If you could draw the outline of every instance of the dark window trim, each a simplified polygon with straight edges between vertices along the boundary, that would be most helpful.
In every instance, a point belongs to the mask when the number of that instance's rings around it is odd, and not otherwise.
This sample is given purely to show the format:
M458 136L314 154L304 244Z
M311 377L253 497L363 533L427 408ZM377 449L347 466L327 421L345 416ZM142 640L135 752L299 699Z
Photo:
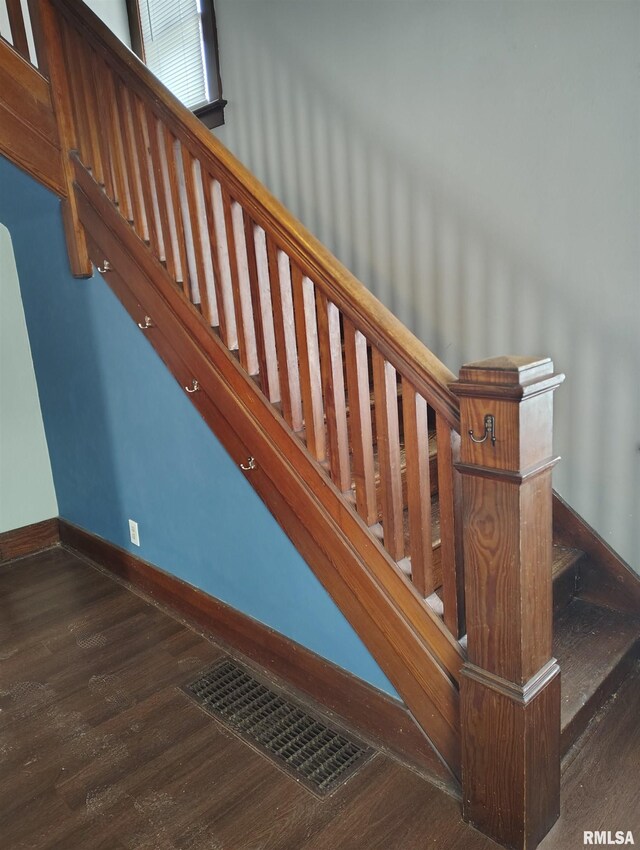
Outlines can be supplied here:
M220 72L217 32L214 4L213 0L202 0L202 20L203 48L205 63L205 71L209 91L218 91L218 99L193 107L192 111L210 130L224 124L224 108L228 102L222 97L222 84ZM144 45L142 35L139 4L138 0L126 0L126 5L130 32L132 51L145 63Z

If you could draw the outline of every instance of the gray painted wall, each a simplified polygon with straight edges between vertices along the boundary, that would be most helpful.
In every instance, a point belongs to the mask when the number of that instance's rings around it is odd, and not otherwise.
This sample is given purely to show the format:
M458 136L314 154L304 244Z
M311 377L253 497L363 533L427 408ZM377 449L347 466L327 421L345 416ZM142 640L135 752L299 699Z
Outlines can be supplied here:
M56 498L24 314L11 238L6 227L0 223L0 533L59 515Z
M549 354L569 378L556 397L556 448L564 457L556 472L556 487L636 568L640 566L640 380L640 239L640 103L638 81L640 6L637 2L505 0L426 2L395 0L216 0L224 93L230 102L219 137L455 372L462 362L504 353Z

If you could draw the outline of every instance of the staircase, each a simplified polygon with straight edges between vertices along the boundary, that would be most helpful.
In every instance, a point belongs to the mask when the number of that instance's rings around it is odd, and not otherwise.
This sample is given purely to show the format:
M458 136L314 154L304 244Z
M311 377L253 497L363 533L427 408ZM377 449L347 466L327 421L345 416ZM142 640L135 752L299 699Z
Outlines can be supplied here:
M640 631L640 579L551 489L551 396L561 380L548 359L499 358L463 367L459 380L308 233L78 0L46 0L29 3L40 68L47 80L55 119L55 176L47 183L61 195L71 268L77 277L90 276L95 265L371 651L462 788L465 817L507 847L535 847L558 815L560 763L598 710L619 687L637 656ZM0 135L1 151L42 180L43 164L35 166ZM20 59L21 84L42 86L42 76ZM0 71L18 60L0 44ZM27 40L16 39L15 50L29 60ZM8 4L15 21L20 5ZM17 96L8 105L19 113Z

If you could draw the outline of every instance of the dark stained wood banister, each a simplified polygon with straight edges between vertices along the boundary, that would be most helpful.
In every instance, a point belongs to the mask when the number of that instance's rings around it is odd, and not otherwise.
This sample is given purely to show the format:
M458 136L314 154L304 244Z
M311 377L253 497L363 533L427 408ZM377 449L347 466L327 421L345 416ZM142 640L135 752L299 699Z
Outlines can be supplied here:
M102 22L79 0L52 0L53 4L78 27L89 42L110 62L117 61L120 71L127 73L127 83L138 96L150 100L154 110L177 137L191 150L195 148L202 163L229 186L235 198L262 228L272 234L281 248L300 265L302 271L320 285L330 299L377 348L394 367L409 379L430 404L455 428L459 421L458 403L447 385L455 379L455 375L433 354L356 278L224 147L185 106L163 86L140 60L120 42Z
M72 117L65 128L66 149L77 150L79 160L158 260L184 289L184 293L228 347L236 350L241 366L281 409L285 421L298 433L342 494L355 488L356 508L371 526L376 520L370 497L377 480L382 507L376 535L427 599L442 585L440 608L446 626L455 639L465 634L459 488L455 480L457 404L446 383L454 376L354 278L173 98L91 13L75 1L50 0L43 5L41 17L53 43L47 46L53 88L61 116ZM417 539L429 540L431 512L420 504L415 493L430 492L431 462L429 442L411 437L415 415L433 430L440 488L436 558ZM85 276L91 267L71 191L65 224L74 274ZM356 420L376 432L377 466L359 453L359 436L353 430ZM408 431L406 443L396 397L400 380L409 395L416 394L415 410L404 405ZM374 422L355 410L366 392L375 402ZM359 355L344 335L350 327L366 346ZM275 387L268 363L277 359L279 386ZM90 116L105 112L100 134ZM372 357L371 381L363 359ZM350 357L363 360L355 372Z

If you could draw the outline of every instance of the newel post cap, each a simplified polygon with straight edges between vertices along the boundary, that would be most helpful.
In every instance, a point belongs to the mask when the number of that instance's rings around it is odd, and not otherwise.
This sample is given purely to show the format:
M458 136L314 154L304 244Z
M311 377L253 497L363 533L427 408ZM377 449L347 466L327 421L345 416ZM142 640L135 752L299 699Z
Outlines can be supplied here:
M450 389L458 396L481 396L509 400L518 400L530 397L540 393L555 390L564 380L564 374L554 372L553 361L549 357L499 356L466 364L461 367L458 381L450 383Z

